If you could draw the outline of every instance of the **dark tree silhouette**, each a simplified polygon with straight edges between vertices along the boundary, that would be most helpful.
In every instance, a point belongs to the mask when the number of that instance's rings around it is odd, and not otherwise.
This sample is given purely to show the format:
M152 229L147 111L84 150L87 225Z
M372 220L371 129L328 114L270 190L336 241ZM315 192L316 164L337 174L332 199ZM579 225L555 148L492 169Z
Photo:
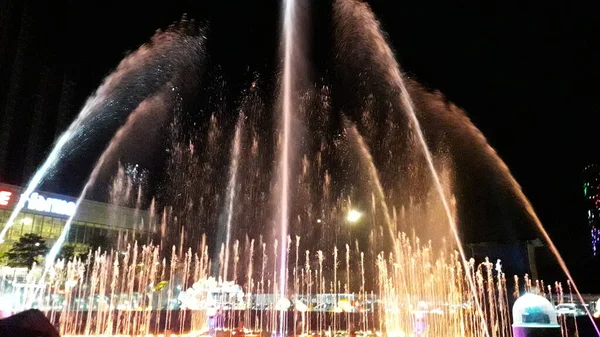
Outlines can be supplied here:
M10 250L5 255L7 262L10 267L22 267L31 268L34 263L39 263L38 259L46 254L49 250L41 236L31 233L25 234L19 238L19 241L15 242Z
M77 257L83 261L87 259L88 252L91 248L88 244L74 243L65 243L61 248L58 258L63 260L70 261Z
M72 244L66 244L61 247L61 249L59 255L59 259L64 259L68 261L74 258L75 254L76 246Z

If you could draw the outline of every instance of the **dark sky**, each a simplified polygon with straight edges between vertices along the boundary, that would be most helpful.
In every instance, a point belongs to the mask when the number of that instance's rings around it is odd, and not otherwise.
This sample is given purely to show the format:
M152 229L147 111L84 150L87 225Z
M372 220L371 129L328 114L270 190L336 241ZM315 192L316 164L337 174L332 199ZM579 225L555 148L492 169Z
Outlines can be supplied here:
M582 195L581 171L584 166L598 161L597 142L597 91L600 78L600 44L597 37L600 27L591 2L545 3L523 2L517 6L507 6L506 2L486 1L470 5L448 1L434 2L369 0L387 33L404 71L431 89L439 89L460 107L464 108L509 166L562 251L578 250L569 258L574 262L588 243ZM208 26L208 55L212 61L221 65L225 78L233 82L247 74L247 69L259 70L271 67L277 55L279 28L279 1L273 1L115 1L89 2L60 0L44 5L25 1L36 10L36 26L40 37L37 48L54 64L77 76L79 106L127 52L135 49L149 38L157 28L166 27L185 13ZM312 1L312 35L319 40L319 20L326 19L328 1ZM21 1L2 0L12 5L13 26L22 8Z
M390 36L403 68L430 87L439 89L458 105L465 109L508 165L530 199L542 221L572 266L582 266L582 255L589 254L588 230L582 196L581 170L586 165L598 161L597 132L595 128L598 123L596 98L600 73L599 57L600 45L597 36L600 26L592 17L593 9L587 2L554 4L548 1L542 5L524 2L518 6L506 6L504 2L489 2L468 6L447 2L435 6L428 4L417 7L391 9L390 1L373 1L372 5Z
M459 106L463 107L506 162L532 202L542 221L565 250L569 250L577 235L585 236L587 232L582 201L581 171L583 166L598 160L595 126L598 122L596 101L600 67L597 61L600 49L596 35L599 25L591 16L592 8L584 5L524 5L513 7L502 5L456 6L442 5L393 11L385 6L386 1L377 1L372 4L391 37L403 68L431 87L438 88Z

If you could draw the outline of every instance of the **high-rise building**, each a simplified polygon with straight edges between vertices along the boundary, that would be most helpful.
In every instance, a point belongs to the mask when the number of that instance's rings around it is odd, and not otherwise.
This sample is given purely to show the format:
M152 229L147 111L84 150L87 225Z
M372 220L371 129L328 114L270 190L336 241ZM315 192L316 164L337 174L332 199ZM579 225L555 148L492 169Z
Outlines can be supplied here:
M597 255L600 249L600 166L596 164L585 166L583 173L583 190L585 199L588 223L590 231L593 256Z
M0 181L19 185L27 182L42 162L56 137L64 131L76 112L77 103L75 78L77 73L68 67L54 47L62 42L61 38L57 31L49 32L46 28L52 21L45 7L31 0L2 0L0 4L0 84L0 150Z

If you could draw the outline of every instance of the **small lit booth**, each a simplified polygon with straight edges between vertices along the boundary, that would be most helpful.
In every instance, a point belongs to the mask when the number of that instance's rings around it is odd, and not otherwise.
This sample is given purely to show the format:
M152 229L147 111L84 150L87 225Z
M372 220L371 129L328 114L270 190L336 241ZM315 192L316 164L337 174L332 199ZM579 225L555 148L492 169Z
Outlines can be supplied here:
M513 333L514 337L561 337L561 332L560 326L557 321L557 313L553 305L544 297L529 293L522 296L516 300L513 306Z

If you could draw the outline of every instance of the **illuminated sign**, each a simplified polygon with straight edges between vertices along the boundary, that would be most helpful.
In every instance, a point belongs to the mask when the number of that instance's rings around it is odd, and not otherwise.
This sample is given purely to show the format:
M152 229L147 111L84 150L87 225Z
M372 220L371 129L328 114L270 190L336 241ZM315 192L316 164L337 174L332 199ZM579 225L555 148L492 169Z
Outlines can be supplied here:
M7 206L10 200L12 193L13 192L8 191L0 190L0 205L5 206Z
M24 209L58 215L71 216L75 214L76 210L76 206L75 202L56 198L46 197L34 191L28 198L24 195L20 195L24 204ZM0 206L10 207L16 200L15 196L19 195L13 191L0 189Z
M27 205L26 204L27 209L32 210L43 212L51 213L59 215L63 215L70 216L74 215L76 211L76 206L75 202L70 202L65 200L53 198L46 198L39 194L34 191L26 201ZM22 195L22 199L26 196Z

